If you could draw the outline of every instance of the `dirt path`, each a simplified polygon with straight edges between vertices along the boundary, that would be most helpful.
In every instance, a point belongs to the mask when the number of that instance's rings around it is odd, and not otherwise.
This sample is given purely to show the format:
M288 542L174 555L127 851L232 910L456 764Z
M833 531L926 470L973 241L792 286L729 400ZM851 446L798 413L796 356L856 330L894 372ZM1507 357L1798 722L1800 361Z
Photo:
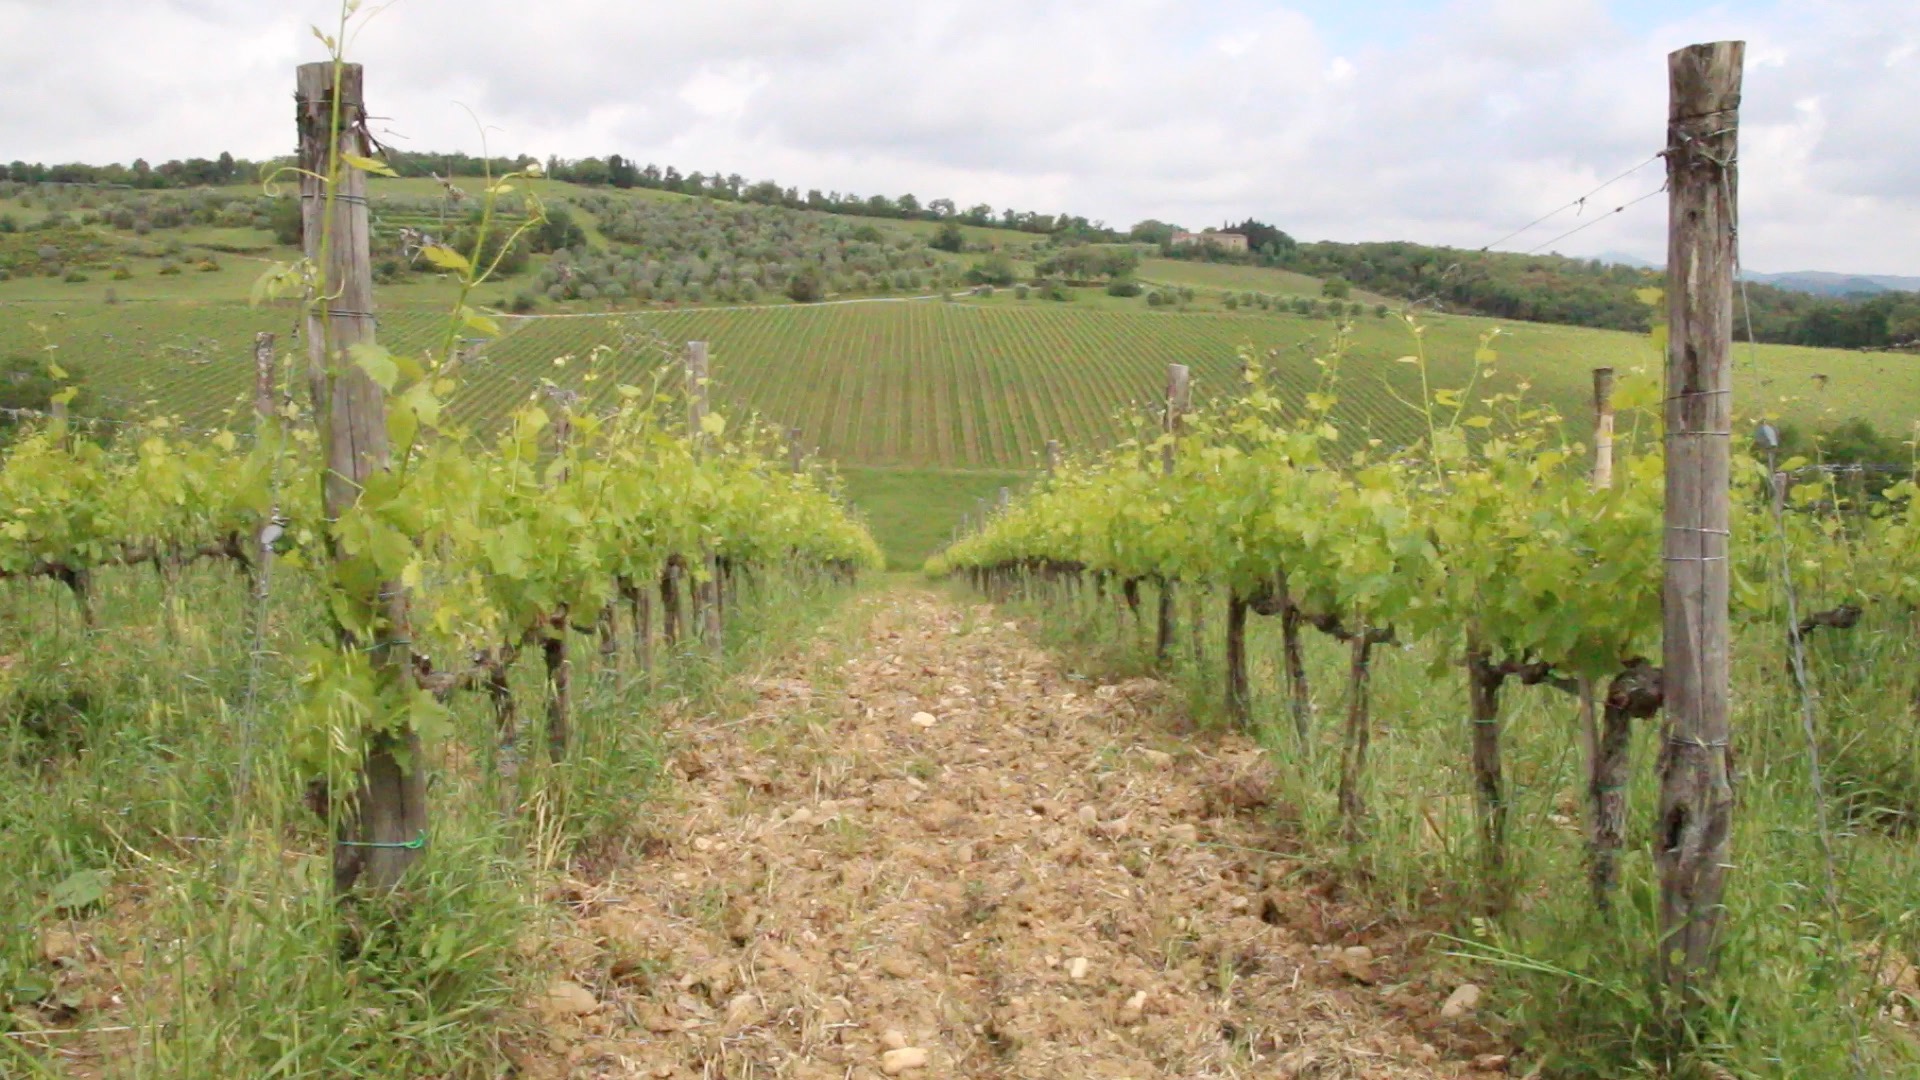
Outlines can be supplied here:
M1259 754L1245 741L1169 733L1152 708L1159 686L1147 679L1108 687L1070 678L999 615L904 589L861 600L864 632L849 650L823 641L775 677L759 680L756 709L729 723L688 721L675 762L682 781L660 814L647 854L572 889L577 932L553 945L571 977L549 991L550 1042L526 1054L526 1075L589 1077L1324 1077L1474 1077L1475 1032L1436 1016L1449 990L1401 973L1396 935L1286 879L1292 863L1257 849L1277 844Z

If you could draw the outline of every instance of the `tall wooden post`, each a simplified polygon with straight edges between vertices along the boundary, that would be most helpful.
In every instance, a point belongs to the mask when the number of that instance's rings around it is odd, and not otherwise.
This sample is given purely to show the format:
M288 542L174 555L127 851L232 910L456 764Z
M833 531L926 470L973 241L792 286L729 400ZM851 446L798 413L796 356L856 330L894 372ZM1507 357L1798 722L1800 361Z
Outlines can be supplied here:
M705 341L688 341L685 359L688 401L688 431L697 456L704 456L708 440L704 425L709 409L709 385L708 345ZM701 552L704 580L696 580L693 587L694 606L697 610L699 631L706 645L717 652L722 646L722 630L717 556L710 546Z
M805 455L801 439L802 433L798 426L788 427L787 436L787 447L790 469L793 474L798 475L805 471Z
M1733 802L1729 762L1729 520L1732 304L1735 252L1737 127L1745 43L1741 41L1688 46L1669 55L1671 94L1667 152L1670 216L1667 286L1670 341L1666 375L1666 472L1663 690L1667 719L1654 857L1661 885L1659 971L1670 988L1694 993L1713 970L1730 848Z
M278 439L279 435L277 400L275 384L276 336L270 332L259 332L256 337L253 353L255 370L254 399L256 440ZM254 578L255 603L262 604L266 602L270 579L270 569L274 551L273 545L280 535L278 502L269 506L267 517L255 535Z
M1163 426L1165 437L1162 448L1162 474L1170 477L1175 470L1176 442L1182 430L1184 415L1190 404L1190 373L1187 365L1169 364ZM1155 653L1158 662L1164 664L1169 657L1174 630L1174 582L1163 579L1160 583Z
M319 295L310 301L305 328L316 415L326 463L322 476L323 510L328 529L355 506L367 478L389 466L384 389L348 357L350 347L375 340L366 174L342 161L344 155L368 156L361 65L329 61L301 65L297 74L298 159L305 253L320 273ZM396 886L421 853L428 822L424 761L418 733L406 724L395 730L382 723L364 733L364 758L352 809L338 816L333 864L336 890L344 891L362 883L380 891ZM341 649L364 652L371 661L380 694L392 700L409 691L412 663L407 593L399 581L386 581L349 600L362 625L337 627Z
M1061 460L1061 449L1059 441L1055 439L1047 439L1045 447L1046 474L1052 476L1058 473Z
M541 642L543 662L546 676L547 706L546 714L549 760L556 764L564 761L570 741L571 711L570 612L564 604L551 614ZM555 457L564 461L570 452L573 433L572 411L577 401L577 394L551 386L548 391L552 420L551 427ZM562 468L554 477L556 484L565 484L569 477L568 469Z

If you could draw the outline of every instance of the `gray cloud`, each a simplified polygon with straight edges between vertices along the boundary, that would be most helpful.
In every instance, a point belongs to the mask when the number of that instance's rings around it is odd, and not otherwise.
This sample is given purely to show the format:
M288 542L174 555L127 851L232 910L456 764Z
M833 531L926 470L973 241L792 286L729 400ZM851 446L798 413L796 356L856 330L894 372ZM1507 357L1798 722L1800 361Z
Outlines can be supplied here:
M1761 268L1920 272L1920 112L1920 10L1906 0L1792 0L1705 9L1656 26L1628 25L1599 0L1456 0L1376 41L1339 40L1296 11L1250 0L1189 4L1163 0L984 0L906 4L867 0L661 2L397 0L364 22L351 51L368 66L371 102L404 149L479 148L465 105L487 124L493 149L578 156L614 152L692 170L718 169L795 185L1084 213L1119 224L1150 216L1196 225L1254 214L1306 238L1405 239L1479 246L1655 153L1664 138L1665 51L1682 43L1733 36L1750 40L1742 145L1746 261ZM333 19L328 3L239 0L0 0L0 158L107 160L217 153L272 154L285 148L291 66L319 54L306 25ZM1626 249L1655 257L1663 248L1663 199L1653 198L1558 245L1570 254ZM1557 219L1507 245L1524 250L1660 184L1657 162L1598 196L1583 213Z

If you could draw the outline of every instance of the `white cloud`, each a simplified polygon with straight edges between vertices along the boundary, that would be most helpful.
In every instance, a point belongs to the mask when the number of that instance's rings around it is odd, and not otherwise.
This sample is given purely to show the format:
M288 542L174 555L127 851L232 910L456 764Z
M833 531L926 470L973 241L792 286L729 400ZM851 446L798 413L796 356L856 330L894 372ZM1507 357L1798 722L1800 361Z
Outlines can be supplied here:
M1382 41L1332 39L1305 14L1258 0L982 0L905 4L875 0L604 1L397 0L365 24L353 47L368 68L371 103L403 149L477 148L479 136L462 103L489 125L493 149L578 156L613 152L690 171L719 169L800 187L943 197L1128 222L1151 216L1196 226L1254 214L1306 238L1405 239L1479 246L1653 154L1664 141L1666 51L1685 42L1742 36L1750 40L1742 139L1746 261L1758 267L1920 273L1920 112L1920 8L1906 0L1783 0L1674 15L1663 26L1627 25L1598 0L1460 0L1400 25ZM0 0L0 158L100 160L282 151L289 142L290 68L318 53L306 24L332 19L325 0L262 4L248 0ZM1663 200L1656 197L1561 244L1568 253L1663 250ZM1658 187L1657 162L1597 197L1587 215ZM1512 242L1522 250L1588 218L1567 215Z

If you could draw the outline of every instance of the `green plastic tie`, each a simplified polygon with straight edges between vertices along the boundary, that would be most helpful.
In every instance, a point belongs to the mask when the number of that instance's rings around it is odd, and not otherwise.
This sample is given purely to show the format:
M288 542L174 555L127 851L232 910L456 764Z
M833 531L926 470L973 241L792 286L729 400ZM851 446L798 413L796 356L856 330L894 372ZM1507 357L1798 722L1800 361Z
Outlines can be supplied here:
M343 846L376 849L394 849L417 850L422 849L426 846L427 833L423 828L413 840L402 842L365 842L345 840L336 840L337 845Z

